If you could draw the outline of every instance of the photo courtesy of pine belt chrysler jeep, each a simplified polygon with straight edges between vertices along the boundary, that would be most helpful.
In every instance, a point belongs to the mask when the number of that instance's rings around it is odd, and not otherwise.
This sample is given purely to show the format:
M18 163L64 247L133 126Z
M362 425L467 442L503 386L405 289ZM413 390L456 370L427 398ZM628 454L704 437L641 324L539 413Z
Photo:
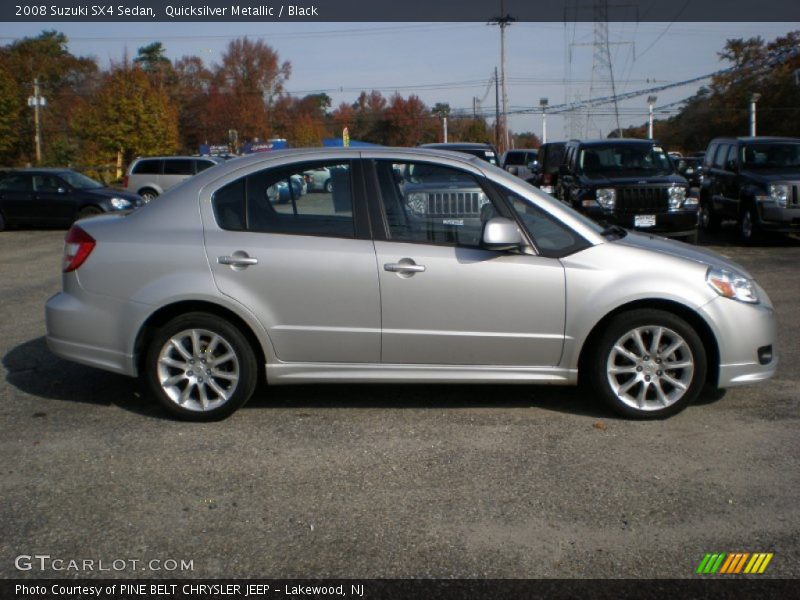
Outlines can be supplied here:
M674 414L692 402L706 385L723 388L768 379L776 371L776 321L768 296L744 269L719 255L678 242L613 226L604 228L510 174L481 159L446 150L374 148L285 150L239 158L206 170L130 214L101 216L80 221L67 233L63 266L63 289L46 304L47 342L54 353L67 359L142 379L150 394L180 419L204 420L223 418L248 401L262 377L268 385L337 382L583 384L620 414L634 418L660 418ZM329 191L302 193L287 182L318 169L328 169L334 179Z

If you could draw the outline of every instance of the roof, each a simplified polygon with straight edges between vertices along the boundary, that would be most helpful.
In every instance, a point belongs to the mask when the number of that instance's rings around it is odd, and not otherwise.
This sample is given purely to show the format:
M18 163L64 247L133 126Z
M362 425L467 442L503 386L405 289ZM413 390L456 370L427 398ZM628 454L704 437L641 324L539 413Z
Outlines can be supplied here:
M748 143L755 142L793 142L800 143L800 138L772 136L742 136L738 137L722 137L714 138L711 142L728 141L735 141Z
M453 149L458 148L483 149L489 149L494 150L494 147L490 144L486 143L464 142L456 142L452 143L433 143L421 145L418 147L425 148Z
M584 146L589 145L593 145L622 144L626 145L647 144L656 144L660 143L658 140L630 138L605 138L603 139L581 140L570 140L570 142L574 142Z
M17 168L12 167L0 169L3 172L13 172L36 173L48 173L57 174L75 170L68 167L21 167Z

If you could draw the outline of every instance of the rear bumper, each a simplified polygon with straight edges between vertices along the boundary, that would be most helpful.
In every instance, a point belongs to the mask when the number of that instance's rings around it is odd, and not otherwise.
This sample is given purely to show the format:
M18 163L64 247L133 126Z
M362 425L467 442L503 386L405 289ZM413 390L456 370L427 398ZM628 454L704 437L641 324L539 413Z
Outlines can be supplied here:
M135 376L136 370L133 356L105 348L76 343L56 338L48 334L46 338L47 344L51 352L59 357L82 364L129 376Z

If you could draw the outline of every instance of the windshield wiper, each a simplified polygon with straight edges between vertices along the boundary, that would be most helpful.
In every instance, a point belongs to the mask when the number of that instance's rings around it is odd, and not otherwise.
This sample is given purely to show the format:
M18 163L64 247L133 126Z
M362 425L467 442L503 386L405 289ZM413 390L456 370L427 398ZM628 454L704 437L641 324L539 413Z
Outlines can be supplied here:
M605 237L614 236L618 239L620 239L626 236L628 232L620 226L616 225L610 225L605 228L600 234Z

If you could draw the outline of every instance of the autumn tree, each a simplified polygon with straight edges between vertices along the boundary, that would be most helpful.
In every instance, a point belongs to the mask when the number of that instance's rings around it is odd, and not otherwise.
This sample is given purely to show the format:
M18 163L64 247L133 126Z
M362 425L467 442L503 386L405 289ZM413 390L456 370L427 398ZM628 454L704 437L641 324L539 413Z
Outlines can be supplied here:
M105 76L92 103L76 121L76 127L88 139L87 150L95 154L94 161L128 163L137 155L158 154L168 154L174 152L178 146L177 113L165 91L154 88L147 75L140 67L124 64L114 66Z
M392 146L414 146L424 143L435 142L438 138L439 125L437 119L431 113L429 109L417 95L411 95L406 99L396 93L390 98L385 117L387 125L386 129L385 144Z
M0 164L12 164L15 160L14 151L19 141L19 134L18 127L22 108L16 82L4 66L0 62Z
M214 118L212 106L216 107L222 104L216 97L220 91L213 86L213 73L205 65L199 56L184 56L173 64L174 83L171 93L172 100L178 111L178 123L181 147L188 152L195 152L201 143L222 143L227 140L227 133L224 123L219 130L212 130Z
M151 83L156 87L162 88L170 84L174 84L175 75L172 63L166 55L166 50L159 40L148 45L138 48L138 55L133 59L134 64L140 66L145 73L151 78Z
M34 81L38 79L40 92L48 104L40 112L41 136L43 143L45 164L61 164L71 159L78 145L78 141L72 133L69 124L75 114L91 99L98 77L98 68L93 59L71 55L67 48L68 40L64 34L54 31L45 31L35 38L26 37L0 48L0 62L9 76L13 77L18 110L12 113L16 115L16 132L14 148L8 151L15 156L15 162L33 162L33 111L27 109L26 99L33 94Z
M273 102L283 90L284 84L291 74L291 64L287 61L280 63L278 55L271 47L260 40L253 41L245 37L230 42L220 64L214 70L214 85L225 101L225 110L214 115L218 122L212 129L233 129L237 131L240 139L267 138L272 132L270 113ZM220 128L220 120L225 123Z

